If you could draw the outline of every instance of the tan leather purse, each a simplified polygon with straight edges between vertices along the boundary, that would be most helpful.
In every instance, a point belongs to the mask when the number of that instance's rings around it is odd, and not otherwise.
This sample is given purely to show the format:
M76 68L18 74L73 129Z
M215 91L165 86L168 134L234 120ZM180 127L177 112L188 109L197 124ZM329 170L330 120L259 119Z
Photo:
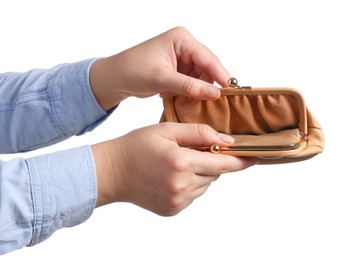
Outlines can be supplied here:
M169 93L163 99L164 110L160 122L201 123L209 125L217 131L228 134L234 137L235 141L230 147L220 147L217 143L208 148L204 147L196 148L202 150L209 150L214 153L222 153L237 156L260 157L260 164L269 164L294 162L308 159L322 152L324 148L324 136L320 125L306 106L303 96L299 91L291 88L255 88L238 86L236 78L229 79L230 88L221 88L221 97L215 101L204 101Z

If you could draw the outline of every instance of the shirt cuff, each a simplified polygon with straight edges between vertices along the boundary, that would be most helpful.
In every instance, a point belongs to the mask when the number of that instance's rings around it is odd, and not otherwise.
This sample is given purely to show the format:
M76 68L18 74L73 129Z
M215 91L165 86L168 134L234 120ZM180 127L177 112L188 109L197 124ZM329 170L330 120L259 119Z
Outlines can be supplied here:
M69 227L77 225L88 219L91 215L95 207L97 198L97 184L94 161L91 149L88 145L81 147L46 155L30 158L27 160L29 171L32 195L34 219L33 224L33 233L31 243L27 246L33 246L43 241L48 238L57 230L64 227Z
M92 130L100 124L112 113L113 109L107 114L98 103L92 91L89 80L89 76L91 65L97 59L90 59L70 64L67 64L57 71L53 76L48 87L48 94L49 94L53 117L56 125L65 136L80 135Z

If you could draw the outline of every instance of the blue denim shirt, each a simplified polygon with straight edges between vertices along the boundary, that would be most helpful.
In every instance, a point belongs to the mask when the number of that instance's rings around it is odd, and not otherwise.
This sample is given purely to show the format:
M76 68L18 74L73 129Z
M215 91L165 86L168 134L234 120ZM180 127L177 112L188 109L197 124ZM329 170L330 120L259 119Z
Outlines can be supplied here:
M25 246L31 246L41 242L49 237L52 233L61 228L77 225L85 221L92 214L97 198L97 187L94 161L89 145L72 149L25 159L18 158L7 161L0 160L0 255ZM23 73L16 73L12 72L0 74L0 153L14 153L28 151L53 144L75 135L80 135L95 128L109 115L98 104L92 92L89 82L89 69L95 59L91 59L71 64L62 64L50 69L37 69Z

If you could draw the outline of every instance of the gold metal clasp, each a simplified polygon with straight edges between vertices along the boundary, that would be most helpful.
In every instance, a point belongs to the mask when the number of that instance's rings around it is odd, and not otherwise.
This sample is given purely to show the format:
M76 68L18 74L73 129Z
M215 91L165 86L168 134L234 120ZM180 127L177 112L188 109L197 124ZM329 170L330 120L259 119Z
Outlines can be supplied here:
M235 77L231 77L228 81L229 82L227 82L229 86L233 88L246 89L251 89L251 86L242 86L238 85L238 81Z
M216 154L224 152L228 152L247 151L259 151L257 152L266 151L285 151L298 149L301 145L304 140L299 140L299 142L281 145L239 145L235 144L230 146L222 147L218 144L213 144L209 147L188 147L199 151L201 151L210 152Z
M236 88L240 88L240 86L238 84L238 80L236 78L232 77L228 80L228 85L231 87Z

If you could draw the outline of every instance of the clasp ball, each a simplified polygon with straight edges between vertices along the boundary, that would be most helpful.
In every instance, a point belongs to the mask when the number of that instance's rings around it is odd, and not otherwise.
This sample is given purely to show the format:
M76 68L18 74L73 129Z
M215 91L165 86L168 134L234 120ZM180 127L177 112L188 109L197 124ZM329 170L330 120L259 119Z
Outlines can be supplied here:
M231 87L238 87L238 80L236 78L232 77L228 80L228 85Z
M221 146L217 144L213 144L212 146L211 144L210 152L213 153L219 153L221 149L220 147Z

